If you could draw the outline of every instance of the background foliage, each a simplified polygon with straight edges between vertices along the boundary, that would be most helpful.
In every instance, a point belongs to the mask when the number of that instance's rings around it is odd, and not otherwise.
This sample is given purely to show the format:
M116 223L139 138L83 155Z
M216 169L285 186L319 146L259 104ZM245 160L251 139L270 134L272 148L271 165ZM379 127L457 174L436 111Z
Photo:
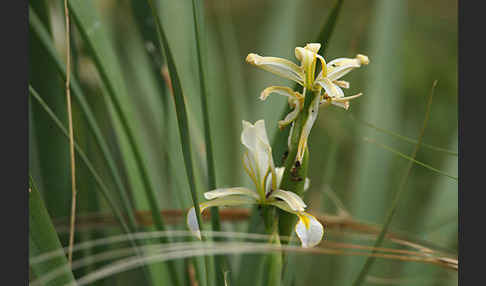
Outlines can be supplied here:
M162 55L151 10L146 1L71 1L70 8L73 18L71 40L74 137L87 159L77 159L78 217L109 215L114 219L102 228L77 223L76 243L127 232L156 230L152 224L140 224L141 212L153 210L155 204L161 210L185 210L192 206L191 191L186 176L183 152L191 151L195 178L194 188L200 200L207 186L206 152L200 91L196 41L191 1L153 1L167 37L181 84L187 110L190 147L180 141L178 119L168 83L166 60ZM409 161L363 138L368 138L409 156L415 145L389 132L417 140L424 120L427 100L433 81L438 81L423 142L449 151L421 147L416 159L457 178L457 1L403 1L347 1L343 3L331 40L326 45L326 59L367 54L371 61L370 65L346 76L352 84L348 94L363 92L364 96L352 102L349 112L332 107L322 110L309 141L311 189L304 196L313 214L351 215L354 220L377 226L382 224ZM289 82L245 64L244 59L249 52L294 59L294 48L313 41L326 21L334 2L294 0L234 1L211 0L200 3L205 27L203 48L208 98L209 118L214 155L216 183L217 187L251 185L241 166L242 147L240 143L241 121L265 119L271 142L278 132L277 123L286 104L285 99L274 96L261 103L257 95L268 85L289 85ZM65 56L63 1L30 1L29 84L45 102L44 107L31 95L29 106L30 133L29 140L30 173L56 229L61 245L67 246L71 195L68 141L46 110L46 105L63 125L67 126L66 100L64 94ZM457 254L457 181L415 163L389 230L406 235L409 240ZM350 285L362 266L366 257L355 256L298 254L290 265L288 282L298 284ZM457 272L429 264L377 259L366 280L365 285L457 285ZM117 273L100 281L99 285L132 285L142 279L157 286L169 283L166 264L153 264L148 271L139 269ZM233 285L248 285L260 275L246 275L263 255L227 255ZM326 240L373 246L373 239L332 228L327 231ZM179 280L189 284L192 260L180 258L173 262ZM225 222L221 225L224 231L247 231L250 219ZM75 253L75 260L121 246L109 245ZM78 278L111 263L107 261L73 271ZM169 230L186 230L183 219L161 223ZM196 259L196 273L205 273L204 259ZM31 264L33 278L39 275L35 264ZM134 248L140 247L140 242L131 242ZM31 257L43 252L36 248ZM189 239L173 238L172 243ZM140 152L139 162L134 150Z

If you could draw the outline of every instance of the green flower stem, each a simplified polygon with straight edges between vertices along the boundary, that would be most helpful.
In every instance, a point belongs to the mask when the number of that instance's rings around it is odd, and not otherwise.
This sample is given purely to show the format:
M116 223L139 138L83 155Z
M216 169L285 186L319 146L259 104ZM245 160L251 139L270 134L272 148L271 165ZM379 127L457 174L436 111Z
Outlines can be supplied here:
M309 115L309 108L311 103L316 97L320 95L320 91L312 91L306 95L304 106L298 117L294 123L294 129L291 136L290 149L284 164L285 168L280 188L287 191L291 191L300 196L303 195L305 180L307 176L308 158L308 149L306 148L302 164L299 166L295 166L296 157L300 138L302 130ZM279 235L288 236L292 233L292 230L297 220L297 216L279 210Z
M302 131L309 114L309 108L311 103L316 97L320 95L320 91L311 91L306 96L303 109L294 123L289 153L285 161L285 169L280 187L282 190L291 191L302 197L304 189L305 179L307 175L308 159L308 149L306 148L301 166L294 166L297 154L298 146ZM292 232L292 230L297 221L297 216L277 209L271 206L263 206L263 217L267 234L275 234L278 238L277 231L279 235L289 236ZM283 261L284 255L277 254L268 254L269 264L269 270L268 285L280 285ZM280 241L277 237L277 240L273 239L271 240L280 245Z
M266 232L272 236L269 242L274 243L280 246L281 245L278 232L278 220L277 211L276 207L268 205L262 206L262 211L264 219L265 228ZM282 255L277 252L266 255L265 260L268 261L268 268L267 281L266 285L273 286L278 286L281 284L282 270Z

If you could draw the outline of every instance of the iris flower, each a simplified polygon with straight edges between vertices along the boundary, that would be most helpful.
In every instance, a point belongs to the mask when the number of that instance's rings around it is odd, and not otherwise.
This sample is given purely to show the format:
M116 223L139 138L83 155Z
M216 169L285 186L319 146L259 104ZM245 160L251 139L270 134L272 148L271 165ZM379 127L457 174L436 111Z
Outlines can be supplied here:
M289 106L293 109L285 118L278 123L281 129L290 124L297 118L304 105L305 96L307 91L315 91L319 92L319 96L311 104L309 108L309 117L306 122L299 141L299 146L297 160L301 162L307 142L310 131L317 117L319 105L327 105L331 104L345 109L349 109L349 101L362 95L362 92L352 96L344 96L343 88L349 88L349 82L340 79L352 70L370 62L367 56L359 54L354 58L338 58L333 60L326 64L325 59L317 53L321 46L319 43L311 43L303 47L295 47L295 56L300 62L300 66L288 60L275 57L265 57L252 53L247 56L246 61L251 64L282 77L292 80L303 86L303 92L302 94L288 87L276 86L272 86L263 90L260 95L260 100L265 100L270 94L275 93L288 97ZM317 59L321 64L321 69L316 77ZM323 88L324 93L320 94Z
M202 212L206 209L212 207L233 206L259 204L260 205L271 205L298 216L299 220L295 227L295 231L303 247L312 247L316 245L321 241L324 231L323 227L317 219L310 214L305 212L306 205L300 197L296 194L279 188L284 171L284 167L275 168L272 156L272 152L266 132L264 120L259 120L254 125L246 121L243 121L243 130L241 136L241 142L247 149L243 157L243 165L245 170L252 180L256 189L250 189L243 187L223 188L214 190L204 193L204 197L209 200L200 204L200 211ZM197 237L201 237L194 206L187 212L187 224L189 228ZM308 187L309 182L306 178L304 189Z

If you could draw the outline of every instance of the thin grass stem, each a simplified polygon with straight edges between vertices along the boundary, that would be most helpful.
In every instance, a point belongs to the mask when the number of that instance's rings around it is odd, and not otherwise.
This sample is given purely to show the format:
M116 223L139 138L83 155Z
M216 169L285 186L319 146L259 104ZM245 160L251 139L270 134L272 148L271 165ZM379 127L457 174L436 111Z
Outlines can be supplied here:
M391 147L381 143L376 142L374 139L368 138L364 138L364 141L374 144L401 157L413 163L417 164L426 168L432 171L450 178L456 181L458 181L458 177L453 176L446 173L438 169L417 160L412 157L402 153L396 150Z
M350 113L349 116L352 120L364 125L368 127L376 130L382 133L395 137L402 140L413 144L417 144L417 140L414 139L383 128L381 128L367 121L355 118L353 114ZM458 152L457 152L436 146L424 143L422 143L422 147L439 152L440 152L453 156L458 156Z
M384 225L375 242L374 247L379 247L383 242L388 229L391 222L397 209L401 196L405 189L406 184L413 166L413 161L409 161L406 171L399 186L398 190L395 194L391 205L385 218ZM422 128L419 135L417 143L412 153L411 158L415 159L416 156L421 146L422 141L430 114L431 107L432 105L432 101L437 83L437 79L432 85L428 101L426 110L425 117ZM358 275L355 279L352 285L357 286L361 285L371 268L375 260L375 258L371 256L366 259L365 263L362 268ZM375 254L375 251L371 252Z
M69 129L69 142L70 156L71 178L71 187L72 194L70 231L69 238L69 242L68 261L70 265L72 258L72 247L74 243L75 216L76 214L76 179L75 164L74 141L71 100L70 89L71 58L70 55L71 51L70 46L70 32L69 11L68 7L67 0L64 0L65 19L66 25L65 33L66 45L66 89L67 109Z

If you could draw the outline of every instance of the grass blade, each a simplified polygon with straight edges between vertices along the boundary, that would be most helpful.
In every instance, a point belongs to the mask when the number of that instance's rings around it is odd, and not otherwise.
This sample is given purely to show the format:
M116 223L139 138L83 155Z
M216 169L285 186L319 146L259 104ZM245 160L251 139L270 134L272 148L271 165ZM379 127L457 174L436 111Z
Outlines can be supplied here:
M97 173L92 164L84 152L74 140L74 146L77 153L82 162L83 162L94 179L99 187L98 191L99 190L121 226L124 232L129 235L130 244L136 249L137 254L141 255L140 254L137 243L131 238L132 229L130 230L129 226L126 222L124 217L118 207L116 201L112 198L108 189L98 173ZM69 136L68 132L64 126L54 113L31 86L29 86L29 95L35 99L36 99L39 104L42 108L49 116L55 124L60 130L66 138L69 141Z
M364 52L370 57L371 63L366 69L364 83L366 83L363 92L366 100L360 101L359 105L354 105L352 112L358 112L361 118L371 122L383 122L383 127L398 132L403 132L405 119L401 115L401 108L406 102L405 94L397 87L401 86L405 70L395 68L405 64L404 57L396 55L404 50L402 50L407 20L406 13L406 1L399 0L395 1L376 0L369 19L373 19L369 34L368 49ZM398 168L395 156L367 144L356 144L353 153L353 163L347 166L351 169L347 173L349 179L341 193L341 197L346 201L354 217L364 220L378 223L383 221L391 203L393 194L390 189L398 189L397 183L403 171ZM337 262L335 284L341 284L350 285L357 274L361 270L364 260L357 258L344 258ZM355 126L354 131L359 138L368 137L374 137L375 131ZM383 138L383 143L390 144L391 138ZM378 74L386 74L390 77L381 77L371 76Z
M409 161L406 171L397 191L394 196L392 203L385 218L385 221L383 225L382 229L377 238L374 245L375 248L380 247L383 242L389 226L393 218L396 211L402 194L404 190L413 165L413 161ZM436 80L433 84L427 105L427 108L422 128L419 136L418 141L412 153L411 158L415 159L419 149L420 149L422 140L425 133L425 131L429 117L435 88L437 83ZM364 266L352 284L355 286L361 285L363 281L370 269L374 262L376 258L371 256L366 259Z
M128 192L125 186L122 182L120 173L116 165L113 157L107 143L95 118L94 113L86 100L86 98L76 78L71 78L71 87L74 97L74 98L79 105L84 116L87 121L89 129L94 136L95 141L100 149L105 161L107 162L110 172L114 180L116 186L119 191L121 198L123 210L128 216L128 224L133 232L136 228L136 223L132 206L128 197ZM60 75L64 78L66 77L66 71L65 66L59 57L50 39L44 26L40 21L35 12L29 7L29 24L33 35L35 35L40 42L47 58L54 63L54 65Z
M453 176L446 173L427 164L421 162L412 157L402 153L386 145L379 143L372 139L368 138L364 138L365 141L376 145L379 147L391 152L405 159L424 167L430 170L439 174L450 178L456 181L458 181L458 177Z
M195 30L196 42L196 46L198 65L202 110L206 151L207 159L206 158L208 174L208 190L212 190L216 188L216 178L213 151L213 146L211 137L209 117L209 109L207 101L208 93L206 85L206 62L207 64L205 49L204 50L205 36L204 22L200 17L204 16L200 1L192 0L192 6ZM228 270L227 265L224 260L224 256L216 256L214 260L216 268L215 277L216 285L224 286L225 282L225 274ZM212 228L215 232L221 230L219 214L219 208L215 207L211 209L211 218Z
M31 169L32 175L35 179L41 193L47 189L50 195L44 197L46 208L50 210L50 215L54 218L65 216L69 211L69 207L71 196L66 190L70 189L70 183L69 172L67 168L69 165L69 149L65 147L64 138L50 128L48 123L49 119L42 110L37 106L32 106L32 124L30 129L37 134L33 151L37 153L39 169L39 173ZM62 79L56 74L54 65L46 58L41 49L42 43L37 39L33 33L29 33L29 58L30 62L29 71L29 83L46 96L45 100L56 111L56 115L61 118L63 122L67 123L66 101L63 95L63 86ZM34 3L29 3L29 21L35 10L40 15L36 18L39 26L46 25L45 36L49 41L53 41L52 34L49 28L50 18L48 6L44 1L34 1ZM67 242L68 236L60 236L61 243Z
M99 175L95 170L93 166L84 152L78 145L75 141L74 143L74 147L82 161L90 171L91 175L93 176L96 181L103 196L106 200L125 232L130 233L130 230L126 223L124 218L122 214L118 208L116 201L112 197L108 189ZM37 101L44 110L50 117L54 121L55 125L59 128L65 137L69 140L69 135L67 130L51 109L49 107L46 103L37 93L30 85L29 88L29 92L30 96L37 100Z
M69 141L71 176L71 190L72 194L71 203L71 222L69 240L68 260L71 265L72 259L72 249L74 242L75 221L76 207L76 196L77 192L76 187L75 156L74 151L74 136L72 114L70 87L71 63L71 54L70 43L71 39L70 32L69 9L68 10L67 0L64 1L66 28L65 27L66 35L65 39L66 45L66 67L67 71L66 80L66 90L67 106L69 134Z
M32 177L29 177L29 256L34 257L43 253L58 250L62 250L62 247L49 215L46 209L39 193L33 181ZM52 270L62 266L68 266L68 261L64 255L52 259L44 263L31 264L31 268L35 275L40 276ZM62 285L70 283L74 283L75 279L71 271L66 270L62 275L46 284L44 285Z
M201 230L203 229L202 219L200 213L199 200L197 195L196 184L194 177L194 171L192 163L192 157L190 147L191 142L190 138L187 112L184 100L181 83L177 71L172 52L170 49L167 37L157 13L152 0L148 0L155 21L158 34L159 43L165 55L170 76L172 88L172 94L175 105L182 151L183 152L184 162L188 183L190 187L192 201L194 206L198 224ZM206 260L206 268L210 265ZM201 235L201 239L204 241L205 237ZM198 274L200 282L202 277Z
M409 143L416 144L417 144L418 141L414 139L383 128L381 128L369 122L355 118L351 112L349 116L352 120L368 127L376 130L380 132L394 137ZM422 148L427 148L435 151L440 152L453 156L458 156L458 152L452 151L448 149L439 147L432 145L424 143L422 143Z

